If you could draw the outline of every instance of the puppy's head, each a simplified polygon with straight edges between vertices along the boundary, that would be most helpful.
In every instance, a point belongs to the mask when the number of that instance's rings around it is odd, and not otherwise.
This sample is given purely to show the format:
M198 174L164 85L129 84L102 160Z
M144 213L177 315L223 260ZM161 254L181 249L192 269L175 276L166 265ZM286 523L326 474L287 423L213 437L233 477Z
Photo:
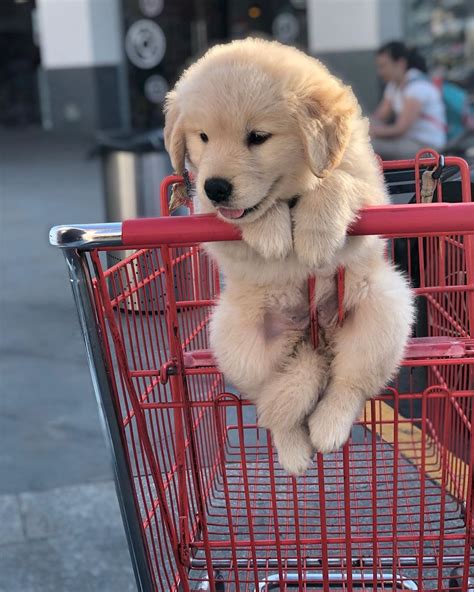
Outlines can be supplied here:
M351 136L353 118L358 112L357 103L351 91L335 78L316 60L293 48L260 40L246 40L215 47L184 73L173 91L168 94L166 105L165 143L176 172L182 175L186 159L195 177L201 211L209 212L216 210L224 217L239 223L251 222L261 216L278 200L290 200L314 182L314 176L325 177L339 165Z

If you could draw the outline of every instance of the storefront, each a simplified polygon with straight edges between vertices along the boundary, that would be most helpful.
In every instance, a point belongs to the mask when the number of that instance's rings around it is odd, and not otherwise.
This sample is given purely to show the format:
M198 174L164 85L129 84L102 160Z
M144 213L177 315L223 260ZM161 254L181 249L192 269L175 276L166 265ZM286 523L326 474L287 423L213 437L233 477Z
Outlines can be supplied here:
M163 125L163 103L167 92L174 84L182 71L214 44L251 35L259 35L306 48L307 34L305 0L264 0L257 2L244 0L118 0L76 0L69 2L54 0L37 0L44 89L42 96L43 126L54 129L66 129L89 133L99 129L119 128L148 129Z
M306 47L306 2L301 0L267 0L256 2L245 0L121 0L123 20L123 45L125 50L129 97L130 120L133 128L146 128L161 125L163 100L168 89L172 86L183 69L206 51L209 47L218 43L251 35L278 39L283 42Z

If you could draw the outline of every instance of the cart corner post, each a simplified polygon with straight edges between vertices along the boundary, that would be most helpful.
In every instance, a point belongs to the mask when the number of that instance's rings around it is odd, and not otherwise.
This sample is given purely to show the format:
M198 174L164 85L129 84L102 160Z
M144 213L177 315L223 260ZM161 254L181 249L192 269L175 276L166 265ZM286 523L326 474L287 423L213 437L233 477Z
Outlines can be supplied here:
M95 394L99 409L100 418L105 440L111 455L115 486L134 572L138 592L153 592L155 589L143 537L142 527L139 520L132 488L132 479L129 466L124 452L120 427L120 419L117 415L113 401L112 388L107 371L102 344L96 321L92 291L91 273L84 254L73 248L64 248L63 253L65 257L82 333L84 340Z

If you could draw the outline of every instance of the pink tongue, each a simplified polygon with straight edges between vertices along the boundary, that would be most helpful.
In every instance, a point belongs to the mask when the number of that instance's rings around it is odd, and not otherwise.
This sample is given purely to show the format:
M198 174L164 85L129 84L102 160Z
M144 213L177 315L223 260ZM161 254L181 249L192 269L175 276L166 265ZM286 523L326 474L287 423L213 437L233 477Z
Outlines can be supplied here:
M245 209L236 209L222 208L223 207L219 208L219 213L224 217L230 219L237 219L241 217L244 213Z

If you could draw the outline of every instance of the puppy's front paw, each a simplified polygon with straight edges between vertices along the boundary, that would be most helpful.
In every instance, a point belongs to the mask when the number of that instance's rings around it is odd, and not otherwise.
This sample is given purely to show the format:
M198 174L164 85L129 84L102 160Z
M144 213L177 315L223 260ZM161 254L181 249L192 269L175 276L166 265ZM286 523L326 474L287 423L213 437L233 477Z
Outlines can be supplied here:
M311 444L307 430L304 426L299 426L290 430L284 431L275 431L272 433L273 437L273 441L278 453L278 460L283 469L292 475L297 476L303 475L311 465L313 456L313 448Z
M346 234L342 229L338 234L331 235L324 231L318 232L316 228L310 229L303 229L299 231L295 231L294 244L294 249L297 256L300 261L316 269L321 268L331 263L337 252L344 245Z
M346 443L349 437L354 420L355 420L352 414L341 412L341 409L330 400L324 399L317 405L315 410L309 418L308 423L311 442L317 452L324 453L329 453L337 450Z
M350 209L333 202L330 195L324 195L324 190L320 197L312 196L316 199L302 198L297 204L292 212L294 226L293 230L294 240L294 249L297 256L300 261L316 269L331 265L340 249L344 246L348 227L352 217Z
M293 248L290 211L287 204L283 203L277 203L259 219L254 222L250 223L242 228L242 234L243 240L263 257L266 259L285 259Z

